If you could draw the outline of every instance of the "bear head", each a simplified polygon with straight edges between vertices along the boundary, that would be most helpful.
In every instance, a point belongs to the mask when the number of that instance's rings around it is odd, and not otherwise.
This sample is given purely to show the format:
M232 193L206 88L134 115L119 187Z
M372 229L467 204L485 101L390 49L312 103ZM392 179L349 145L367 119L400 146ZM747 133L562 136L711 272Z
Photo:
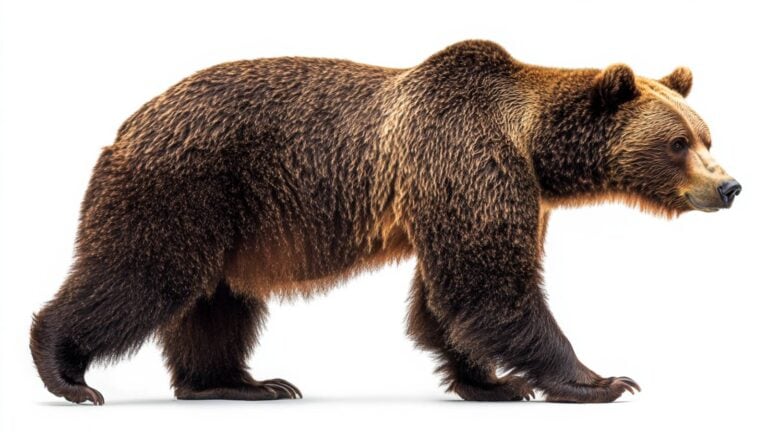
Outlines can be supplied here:
M611 191L630 198L648 210L668 215L675 215L689 210L714 211L731 206L742 187L710 156L711 136L705 122L684 102L692 86L692 72L682 66L659 80L637 77L627 65L611 65L599 73L594 80L594 101L600 110L613 111L623 119L625 126L609 142Z

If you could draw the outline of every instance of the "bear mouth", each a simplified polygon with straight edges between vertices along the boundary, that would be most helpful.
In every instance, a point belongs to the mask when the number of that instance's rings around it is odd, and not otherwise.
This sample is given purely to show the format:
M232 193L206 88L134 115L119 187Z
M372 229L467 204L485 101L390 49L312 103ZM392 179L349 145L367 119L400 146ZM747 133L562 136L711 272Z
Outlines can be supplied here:
M688 193L686 193L685 196L688 202L694 209L705 212L715 212L719 210L719 207L715 207L707 206L698 201L692 196Z

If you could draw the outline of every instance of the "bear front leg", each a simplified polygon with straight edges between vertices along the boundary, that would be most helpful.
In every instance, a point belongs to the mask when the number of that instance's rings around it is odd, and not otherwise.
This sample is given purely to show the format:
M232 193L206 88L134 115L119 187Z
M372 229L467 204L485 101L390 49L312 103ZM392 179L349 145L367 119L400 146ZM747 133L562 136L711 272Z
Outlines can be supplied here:
M529 400L535 397L533 387L523 378L510 374L499 378L496 373L496 364L492 362L473 363L466 355L450 345L439 322L427 306L425 287L420 269L417 268L411 291L408 318L408 335L412 337L419 348L433 352L439 364L436 370L443 376L442 384L446 386L448 391L455 392L464 400L479 401L512 401Z
M582 364L548 309L540 284L539 222L538 198L535 187L526 187L525 182L518 180L516 185L500 184L501 177L486 179L479 175L474 186L495 187L492 191L468 191L459 196L456 189L450 200L442 200L422 206L414 216L413 232L426 308L434 319L446 346L473 365L485 365L493 372L497 366L544 392L548 401L567 402L609 402L618 398L623 392L639 390L639 386L630 378L603 378ZM457 364L449 355L449 365Z
M485 244L462 252L457 247L445 255L434 250L422 258L425 276L426 305L442 328L446 344L452 349L443 355L450 360L447 367L455 367L457 358L467 358L466 363L476 365L496 365L512 371L510 378L542 390L548 401L565 402L609 402L615 400L625 391L639 390L639 386L629 378L602 378L579 361L570 343L557 325L548 308L539 287L535 267L504 255L512 249ZM461 395L467 384L473 385L470 389L484 388L456 373L450 388ZM498 396L490 400L504 400Z
M542 295L530 307L531 312L517 325L523 335L515 339L515 343L522 352L507 354L506 359L510 365L524 372L534 385L545 393L547 402L601 403L614 401L627 391L633 394L641 388L635 381L627 377L613 377L605 378L592 371L578 360L572 346L556 323Z

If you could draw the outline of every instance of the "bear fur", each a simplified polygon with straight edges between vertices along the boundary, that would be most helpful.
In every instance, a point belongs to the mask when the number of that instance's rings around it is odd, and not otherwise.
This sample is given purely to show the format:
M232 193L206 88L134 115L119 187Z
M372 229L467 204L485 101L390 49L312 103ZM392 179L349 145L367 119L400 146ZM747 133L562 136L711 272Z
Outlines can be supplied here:
M273 296L307 296L333 286L363 270L416 255L408 330L419 346L437 354L448 389L469 400L528 400L537 388L553 401L606 402L640 388L630 378L603 378L581 364L548 309L541 286L541 252L548 213L553 207L619 198L669 216L692 208L677 191L687 182L682 163L668 163L639 139L673 129L675 121L656 113L663 105L689 121L695 114L678 101L690 90L690 71L681 68L659 81L639 78L624 64L602 70L545 68L521 63L491 41L466 41L447 47L412 69L385 68L332 59L276 58L220 64L192 75L145 104L121 126L114 144L102 150L82 204L74 264L59 293L34 316L30 347L41 378L50 392L74 402L104 403L100 393L85 383L84 372L93 361L116 360L134 351L153 333L159 337L178 399L268 399L301 397L297 388L283 379L257 381L248 374L246 361L267 315L266 301ZM689 130L708 147L709 134L702 122ZM513 371L499 378L497 368Z

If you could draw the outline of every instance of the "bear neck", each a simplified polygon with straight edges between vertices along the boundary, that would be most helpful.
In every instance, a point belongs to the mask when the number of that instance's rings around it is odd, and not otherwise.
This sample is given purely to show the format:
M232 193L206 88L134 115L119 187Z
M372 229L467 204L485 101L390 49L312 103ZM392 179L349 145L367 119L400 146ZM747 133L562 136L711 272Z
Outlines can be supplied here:
M535 172L538 177L542 199L556 201L577 200L607 193L609 188L610 144L621 130L623 121L619 111L600 108L594 102L593 82L599 70L552 71L537 76L537 86L547 88L537 95L536 112L529 116L533 119L533 136L527 141Z

